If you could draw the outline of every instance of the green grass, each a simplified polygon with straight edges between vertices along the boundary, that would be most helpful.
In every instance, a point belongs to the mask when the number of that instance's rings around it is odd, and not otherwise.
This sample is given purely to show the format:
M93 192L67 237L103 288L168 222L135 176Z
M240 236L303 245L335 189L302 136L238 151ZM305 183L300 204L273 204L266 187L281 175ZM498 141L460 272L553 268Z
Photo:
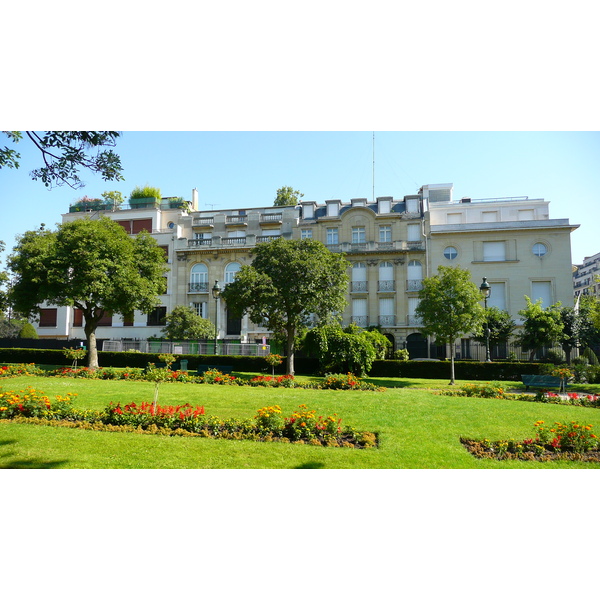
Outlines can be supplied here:
M434 380L411 381L411 386L391 388L382 393L184 384L162 384L160 390L160 404L181 404L204 405L207 413L221 417L251 417L261 406L279 404L287 415L301 403L323 415L337 413L345 424L380 433L380 448L371 450L315 447L305 445L99 432L22 424L0 421L0 468L103 468L173 469L192 468L215 469L261 468L396 469L429 468L484 469L598 468L599 464L562 461L546 463L479 460L472 457L459 442L459 436L493 439L522 438L532 436L534 421L577 421L592 425L600 432L600 410L587 408L501 400L440 396L419 386L438 387ZM79 394L74 402L75 407L101 409L110 402L152 401L153 383L144 382L108 381L29 377L0 380L3 390L19 390L31 385L51 396L73 392ZM406 385L408 380L392 380Z

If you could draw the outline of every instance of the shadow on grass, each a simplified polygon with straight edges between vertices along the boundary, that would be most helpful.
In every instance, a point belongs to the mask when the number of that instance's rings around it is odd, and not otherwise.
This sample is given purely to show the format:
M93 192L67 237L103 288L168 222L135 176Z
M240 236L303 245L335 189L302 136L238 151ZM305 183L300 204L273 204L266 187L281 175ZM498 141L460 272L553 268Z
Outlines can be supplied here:
M325 464L321 462L317 462L313 461L311 462L307 462L300 465L296 467L293 468L297 469L317 469L324 468Z
M7 459L15 453L10 452L1 456L0 457L0 469L48 469L57 468L69 462L67 460L57 461L45 461L38 459L15 459L4 462L5 459ZM7 440L0 440L0 446L6 446L11 444L15 444L19 441L14 439Z

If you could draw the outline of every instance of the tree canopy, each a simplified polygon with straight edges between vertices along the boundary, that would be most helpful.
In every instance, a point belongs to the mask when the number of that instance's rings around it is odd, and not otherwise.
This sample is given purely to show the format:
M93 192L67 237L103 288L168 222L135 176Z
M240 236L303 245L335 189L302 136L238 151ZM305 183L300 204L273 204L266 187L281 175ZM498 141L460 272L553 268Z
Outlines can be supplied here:
M479 331L485 311L480 304L483 298L479 289L471 280L471 275L469 271L458 267L451 267L439 266L438 274L423 280L423 288L419 293L419 303L416 309L416 316L422 320L423 334L434 336L438 343L451 345L451 384L455 384L454 367L454 342L460 335Z
M158 303L158 295L164 291L164 276L167 270L163 251L148 233L142 232L132 239L119 224L105 217L96 220L81 219L59 225L57 231L44 230L28 231L19 237L14 253L9 258L9 265L16 277L10 294L16 311L25 316L38 315L42 303L60 306L72 306L81 310L85 321L84 327L88 350L88 366L95 369L98 365L95 331L101 318L107 313L129 314L135 310L150 312Z
M313 317L319 323L327 323L334 319L334 314L341 313L346 304L345 297L348 283L347 262L341 253L332 253L321 242L309 239L301 240L288 240L280 238L256 246L252 266L243 265L232 284L227 285L222 295L232 313L240 315L247 312L254 323L263 323L277 335L286 340L287 354L287 373L294 374L294 358L296 338Z
M120 133L113 131L48 131L44 132L26 131L25 136L42 154L43 166L33 170L30 175L34 181L39 179L49 188L66 184L75 189L85 186L79 177L79 169L83 168L95 173L99 173L104 180L123 180L120 157L110 149L106 150L101 149L115 146ZM19 168L20 153L13 147L0 147L0 168ZM13 145L18 144L23 138L23 131L3 131Z
M199 316L189 307L181 305L175 307L166 318L166 325L162 330L162 332L168 340L192 340L203 339L215 336L215 327L210 321Z
M561 304L557 303L545 308L541 299L533 303L529 297L525 296L526 304L526 308L519 311L519 314L524 318L523 327L517 336L517 340L523 350L530 352L530 361L533 361L536 352L545 346L551 346L556 343L562 341L564 326L560 309Z
M498 308L493 305L484 310L483 320L482 322L489 331L489 338L490 346L493 347L509 341L516 325L509 312ZM481 343L485 343L487 338L483 329L479 334L475 335L474 339Z
M278 189L276 197L274 202L274 206L295 206L299 203L300 199L304 194L297 190L295 190L289 186L285 186Z

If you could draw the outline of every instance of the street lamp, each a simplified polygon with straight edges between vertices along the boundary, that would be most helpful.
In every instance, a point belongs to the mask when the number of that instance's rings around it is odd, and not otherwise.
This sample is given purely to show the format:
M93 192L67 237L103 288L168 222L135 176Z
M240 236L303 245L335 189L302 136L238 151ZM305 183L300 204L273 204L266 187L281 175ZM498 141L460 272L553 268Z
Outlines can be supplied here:
M214 352L216 356L218 353L217 349L218 329L218 300L220 296L222 290L217 281L216 280L212 290L212 295L215 300L215 308L216 306L215 315L215 348Z
M487 278L483 276L483 281L479 288L484 298L484 305L486 312L486 327L485 331L486 347L486 362L491 362L490 353L490 331L489 324L487 321L487 300L491 294L491 285L487 282Z

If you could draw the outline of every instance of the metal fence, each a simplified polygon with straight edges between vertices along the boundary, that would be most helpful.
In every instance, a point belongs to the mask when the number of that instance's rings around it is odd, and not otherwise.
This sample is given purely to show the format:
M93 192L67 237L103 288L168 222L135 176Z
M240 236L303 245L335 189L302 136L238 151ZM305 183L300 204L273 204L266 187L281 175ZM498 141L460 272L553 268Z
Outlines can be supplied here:
M207 355L261 356L267 356L270 352L270 346L266 344L232 343L219 341L215 350L215 342L179 342L136 340L104 340L102 347L103 351L121 352L136 351L148 353L192 354Z

